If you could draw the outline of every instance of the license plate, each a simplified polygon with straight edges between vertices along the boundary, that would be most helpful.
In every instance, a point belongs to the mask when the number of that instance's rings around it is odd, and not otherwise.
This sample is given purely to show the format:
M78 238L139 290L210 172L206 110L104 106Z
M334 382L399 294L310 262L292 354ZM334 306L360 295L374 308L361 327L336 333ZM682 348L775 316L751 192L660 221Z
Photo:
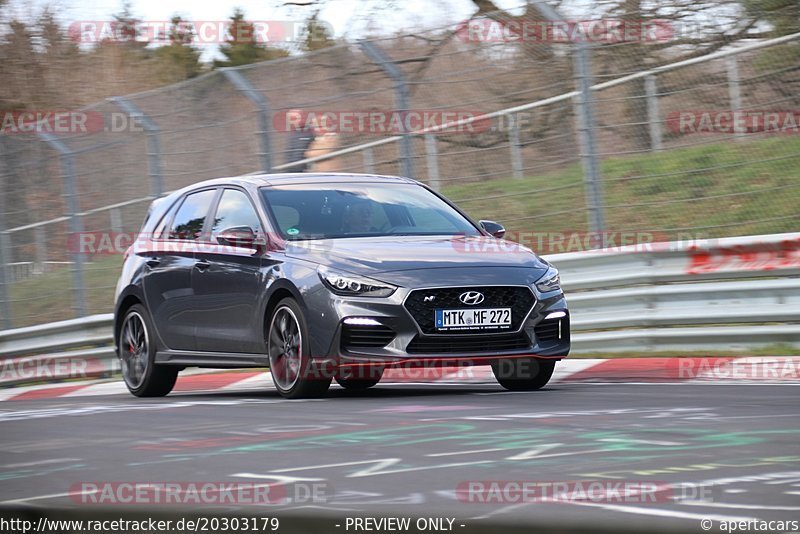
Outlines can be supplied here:
M511 326L511 308L485 308L483 309L439 309L435 310L435 321L437 330L477 330L507 328Z

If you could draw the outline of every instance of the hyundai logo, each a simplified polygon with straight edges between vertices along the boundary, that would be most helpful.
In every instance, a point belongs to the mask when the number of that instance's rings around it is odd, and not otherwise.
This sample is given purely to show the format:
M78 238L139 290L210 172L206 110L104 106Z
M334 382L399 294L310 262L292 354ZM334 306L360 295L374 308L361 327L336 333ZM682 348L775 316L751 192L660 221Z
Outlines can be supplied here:
M484 300L484 295L477 291L467 291L469 292L462 293L459 297L460 301L465 304L470 306L481 304Z

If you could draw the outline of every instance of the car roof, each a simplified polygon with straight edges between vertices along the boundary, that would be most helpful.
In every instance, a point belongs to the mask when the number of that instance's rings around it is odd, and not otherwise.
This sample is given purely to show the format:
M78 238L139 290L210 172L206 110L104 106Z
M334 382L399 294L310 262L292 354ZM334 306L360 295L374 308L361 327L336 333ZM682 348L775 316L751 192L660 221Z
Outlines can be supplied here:
M285 173L279 174L257 173L231 177L213 179L196 183L182 189L181 193L204 187L224 185L257 186L324 183L347 182L382 183L407 183L420 184L415 180L406 177L370 174L325 172L323 173Z
M163 197L154 200L150 206L150 213L147 219L152 223L151 216L155 219L160 219L168 208L174 205L176 200L186 194L196 190L208 187L231 185L243 187L258 187L274 185L303 184L346 182L377 183L402 183L424 185L418 181L405 177L386 175L351 173L323 172L317 173L288 173L274 174L258 172L237 176L211 179L191 184L180 189L169 192Z

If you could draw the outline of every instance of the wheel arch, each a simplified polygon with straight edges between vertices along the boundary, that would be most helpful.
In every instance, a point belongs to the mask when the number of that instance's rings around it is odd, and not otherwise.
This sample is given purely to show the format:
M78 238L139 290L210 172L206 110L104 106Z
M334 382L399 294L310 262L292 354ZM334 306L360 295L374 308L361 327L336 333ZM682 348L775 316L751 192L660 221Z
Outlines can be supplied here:
M115 312L113 331L115 348L118 348L120 330L124 317L127 312L133 305L138 304L145 305L144 297L138 287L134 286L130 286L123 291L119 297Z
M262 317L262 325L265 325L280 301L286 298L293 298L301 308L305 314L307 311L307 307L299 291L292 283L285 279L282 279L275 282L271 288L264 309Z

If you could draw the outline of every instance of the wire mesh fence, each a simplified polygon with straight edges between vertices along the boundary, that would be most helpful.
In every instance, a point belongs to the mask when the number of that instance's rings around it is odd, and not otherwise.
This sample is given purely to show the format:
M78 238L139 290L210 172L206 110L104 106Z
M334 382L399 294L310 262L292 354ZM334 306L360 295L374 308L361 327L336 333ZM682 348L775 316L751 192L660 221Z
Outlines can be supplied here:
M100 124L77 135L0 135L2 190L0 229L0 311L3 327L22 326L110 310L124 251L154 197L204 179L263 171L288 172L300 170L407 174L443 192L477 219L493 219L505 224L510 239L519 240L541 253L572 251L588 246L586 238L569 245L569 236L600 232L606 238L625 233L650 242L797 231L800 178L800 34L761 42L737 42L705 55L639 41L593 45L590 50L592 123L581 112L576 50L574 43L476 38L461 24L362 43L340 44L310 53L232 69L221 69L172 86L107 100L81 110ZM298 157L291 143L299 124L314 124L314 143ZM586 161L597 163L597 188L587 195ZM604 228L592 226L592 209L603 213Z

